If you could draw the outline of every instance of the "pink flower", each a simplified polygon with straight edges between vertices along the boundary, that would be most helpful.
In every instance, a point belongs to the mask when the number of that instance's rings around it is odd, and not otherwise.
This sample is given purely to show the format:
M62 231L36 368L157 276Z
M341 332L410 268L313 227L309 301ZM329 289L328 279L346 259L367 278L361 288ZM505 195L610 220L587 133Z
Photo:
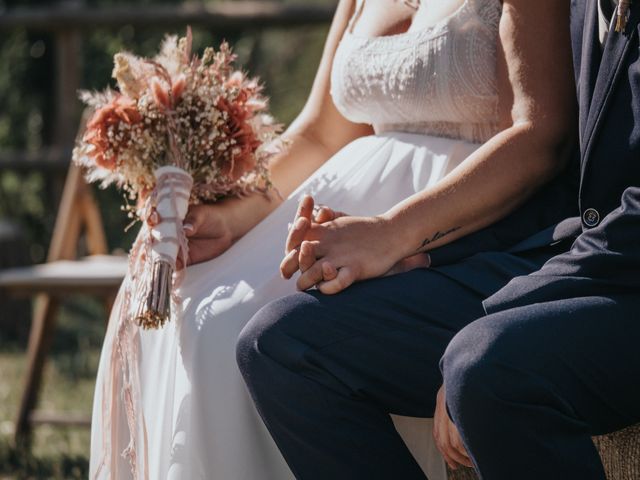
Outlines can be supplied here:
M232 88L234 87L239 88L241 87L244 80L244 76L241 71L234 71L229 77L225 83L226 88Z
M172 95L173 105L175 106L182 96L186 87L186 80L184 76L180 76L180 77L177 81L173 83L172 88Z
M227 113L229 117L225 130L226 135L234 139L236 143L233 148L237 150L223 167L223 174L230 177L232 181L236 181L255 167L256 163L255 151L259 148L261 142L257 137L252 127L248 122L251 117L251 111L245 107L245 105L237 100L232 103L226 99L221 97L217 103L217 108Z
M138 110L136 101L121 95L116 95L110 103L97 110L87 125L83 140L94 147L90 154L98 166L112 171L116 168L117 160L117 153L112 151L113 149L108 134L110 128L120 123L125 123L131 125L141 122L142 118Z
M97 110L88 124L86 128L91 129L104 124L111 125L123 121L129 124L133 124L141 121L141 116L137 108L137 101L121 95L116 95L110 103Z
M158 106L163 107L170 110L173 106L168 92L168 89L164 88L158 80L154 79L151 84L151 88L153 95L154 99Z
M268 105L267 106L267 101L265 99L255 98L250 98L246 103L246 107L252 112L256 112L266 110Z

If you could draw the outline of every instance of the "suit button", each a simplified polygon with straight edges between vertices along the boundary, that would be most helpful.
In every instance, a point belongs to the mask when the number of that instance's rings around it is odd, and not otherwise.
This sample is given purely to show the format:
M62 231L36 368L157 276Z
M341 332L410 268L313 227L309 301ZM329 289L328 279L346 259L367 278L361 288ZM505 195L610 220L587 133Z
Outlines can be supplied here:
M594 227L598 225L600 221L600 214L596 209L590 208L585 210L583 214L583 220L584 224L588 227Z

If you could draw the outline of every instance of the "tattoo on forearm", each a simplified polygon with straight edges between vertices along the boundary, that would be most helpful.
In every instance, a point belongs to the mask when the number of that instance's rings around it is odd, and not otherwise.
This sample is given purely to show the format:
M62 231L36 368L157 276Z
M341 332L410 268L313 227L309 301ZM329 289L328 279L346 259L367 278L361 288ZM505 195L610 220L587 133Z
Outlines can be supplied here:
M463 228L459 226L446 231L438 231L431 237L426 238L418 249L419 252L429 245L447 236L452 233L457 231Z

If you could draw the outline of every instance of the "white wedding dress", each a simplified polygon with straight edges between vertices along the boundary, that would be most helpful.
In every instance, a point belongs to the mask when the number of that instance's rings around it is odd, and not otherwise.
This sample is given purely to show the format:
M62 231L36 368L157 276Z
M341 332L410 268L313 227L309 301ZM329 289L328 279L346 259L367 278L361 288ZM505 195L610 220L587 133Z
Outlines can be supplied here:
M121 395L122 373L115 364L114 341L118 330L117 317L109 324L99 368L94 405L91 444L91 478L126 480L133 477L131 466L121 453L129 446L131 429L139 434L128 452L136 465L136 477L157 480L284 480L293 477L255 411L235 362L235 342L240 331L256 311L270 301L295 291L295 282L282 280L278 271L287 231L301 197L308 192L319 202L355 215L380 214L405 198L438 182L497 131L496 51L501 0L464 0L460 8L431 28L391 36L367 38L346 32L336 53L332 73L332 97L339 110L351 121L373 124L376 134L355 140L331 158L301 186L281 206L218 258L189 268L180 290L184 300L182 315L157 332L136 330L137 369L133 394L140 397L130 404ZM431 419L393 418L399 431L431 480L446 479L443 462L431 440ZM134 415L126 405L137 405Z

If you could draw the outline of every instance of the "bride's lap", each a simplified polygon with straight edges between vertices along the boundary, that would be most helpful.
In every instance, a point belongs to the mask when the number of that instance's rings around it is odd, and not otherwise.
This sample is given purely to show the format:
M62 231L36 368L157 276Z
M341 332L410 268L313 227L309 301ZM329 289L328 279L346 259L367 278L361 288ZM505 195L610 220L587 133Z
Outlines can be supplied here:
M234 368L232 347L239 332L244 324L243 320L252 316L241 301L248 294L246 285L227 282L222 278L215 280L222 285L211 283L207 286L205 277L201 282L192 284L181 292L185 298L185 305L176 322L175 334L177 338L179 356L191 385L219 375L221 367L225 372ZM224 373L222 380L229 375Z
M270 215L238 241L226 252L213 260L189 267L179 291L183 301L181 315L160 331L141 332L140 371L143 409L149 415L147 427L152 444L149 449L162 456L176 449L178 440L183 439L193 458L187 464L202 464L204 472L216 472L218 478L233 478L232 471L273 466L273 472L263 478L288 478L284 464L255 411L236 363L235 349L240 333L257 311L271 302L295 292L295 281L285 281L280 277L278 267L283 256L286 237L300 200L306 194L311 194L317 202L356 215L371 215L383 212L416 191L429 185L461 160L460 148L471 150L472 146L416 135L397 134L378 137L367 137L351 144L328 161ZM429 441L429 423L405 420L397 428L415 453L431 451L425 464L442 465ZM235 458L238 445L251 450L253 459L248 466L246 459ZM158 460L158 468L163 471L166 462ZM194 445L207 445L206 450L194 449ZM110 364L106 356L102 366Z
M184 300L184 308L179 328L180 343L183 360L188 371L196 363L202 363L201 357L235 370L233 350L238 336L243 327L260 308L272 301L295 291L295 282L281 280L278 269L283 253L289 225L293 220L299 200L307 193L313 195L317 202L353 214L375 214L386 210L429 183L435 165L431 151L451 155L446 168L452 167L465 156L455 149L472 150L474 146L412 134L394 134L384 136L363 138L350 144L328 161L306 181L279 207L218 258L190 267L180 292ZM389 163L389 156L402 160ZM375 199L371 198L371 191L376 191ZM368 168L361 168L365 159ZM379 189L383 182L386 188Z

